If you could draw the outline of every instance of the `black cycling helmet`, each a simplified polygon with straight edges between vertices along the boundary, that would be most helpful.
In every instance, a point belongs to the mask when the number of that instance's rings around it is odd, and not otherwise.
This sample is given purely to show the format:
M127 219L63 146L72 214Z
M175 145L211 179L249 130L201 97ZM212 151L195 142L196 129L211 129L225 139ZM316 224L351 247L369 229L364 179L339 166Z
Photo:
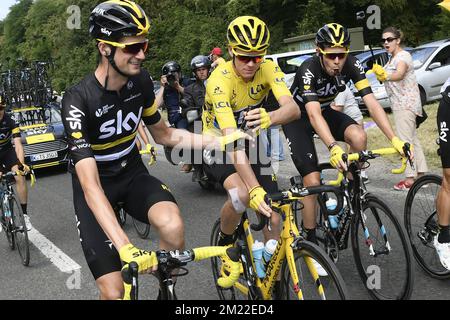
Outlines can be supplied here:
M348 47L350 44L350 35L347 29L341 25L336 23L330 23L325 25L319 29L316 35L316 45L322 48L329 47Z
M194 73L198 68L206 67L204 68L210 69L211 65L211 63L210 59L206 56L202 55L197 55L199 56L196 56L192 59L190 64L191 68L191 69Z
M116 41L123 37L146 35L148 34L149 26L149 21L147 16L144 11L139 5L132 1L126 0L110 0L102 3L95 7L92 12L89 19L89 31L91 36L97 40Z
M168 61L162 68L162 74L165 75L169 74L170 73L174 73L176 72L181 73L181 66L175 61Z

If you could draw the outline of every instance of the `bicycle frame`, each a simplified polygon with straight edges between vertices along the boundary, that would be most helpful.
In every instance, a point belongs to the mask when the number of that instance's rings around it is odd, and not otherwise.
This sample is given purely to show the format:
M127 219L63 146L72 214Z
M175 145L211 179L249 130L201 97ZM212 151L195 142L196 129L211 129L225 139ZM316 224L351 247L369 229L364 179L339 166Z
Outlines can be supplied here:
M272 298L272 288L277 278L284 261L286 258L295 291L299 299L303 301L303 294L299 284L299 279L295 263L294 248L298 242L303 240L296 225L292 208L290 204L282 204L280 205L274 204L273 207L281 215L283 222L281 234L276 248L266 268L266 276L262 279L258 278L254 272L255 268L251 247L254 241L251 232L248 217L246 212L243 214L242 219L237 231L240 236L246 235L246 246L249 250L242 250L242 255L241 260L243 264L247 279L254 279L248 288L238 282L234 283L234 287L246 295L252 294L254 297L268 300ZM319 276L311 258L307 257L306 261L308 268L316 283L319 294L324 296L323 288L320 282ZM247 259L245 256L246 252L251 262L251 268L249 268Z

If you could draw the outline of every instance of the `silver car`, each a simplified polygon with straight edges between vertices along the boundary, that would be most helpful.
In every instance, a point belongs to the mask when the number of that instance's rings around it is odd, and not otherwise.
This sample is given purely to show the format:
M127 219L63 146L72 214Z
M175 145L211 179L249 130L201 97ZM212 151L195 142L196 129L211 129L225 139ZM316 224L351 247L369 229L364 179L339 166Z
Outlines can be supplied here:
M415 69L415 73L420 90L422 105L430 101L436 100L441 98L440 89L450 75L450 39L446 39L425 44L408 51L411 53Z

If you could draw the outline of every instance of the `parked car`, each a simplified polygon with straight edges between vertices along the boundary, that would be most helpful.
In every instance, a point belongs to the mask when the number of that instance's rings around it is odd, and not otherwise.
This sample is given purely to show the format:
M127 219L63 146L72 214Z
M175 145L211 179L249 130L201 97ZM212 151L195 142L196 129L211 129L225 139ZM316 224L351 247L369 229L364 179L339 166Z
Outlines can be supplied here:
M285 74L285 81L288 87L290 88L293 82L295 75L300 64L310 57L316 52L315 49L310 49L308 50L294 51L277 54L267 55L266 54L265 59L271 60L275 62Z
M25 159L25 163L32 166L36 169L47 167L65 165L68 161L68 145L62 121L61 114L60 104L55 102L51 102L42 107L29 107L13 109L8 112L18 125L20 130L22 143L24 147Z
M446 39L425 44L410 50L413 60L415 69L415 73L419 86L421 96L422 104L423 105L427 102L433 101L441 98L440 89L450 75L450 39Z

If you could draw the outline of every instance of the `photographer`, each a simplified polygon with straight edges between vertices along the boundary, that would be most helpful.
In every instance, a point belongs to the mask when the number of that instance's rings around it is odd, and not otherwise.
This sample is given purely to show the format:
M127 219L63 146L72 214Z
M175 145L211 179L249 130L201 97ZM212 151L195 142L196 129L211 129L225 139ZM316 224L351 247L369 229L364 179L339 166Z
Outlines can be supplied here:
M161 89L158 93L156 99L159 107L163 102L166 107L168 115L168 120L171 126L178 128L185 129L187 128L187 121L182 116L182 108L180 102L184 89L180 82L182 78L180 65L175 61L168 61L162 68L161 85Z

